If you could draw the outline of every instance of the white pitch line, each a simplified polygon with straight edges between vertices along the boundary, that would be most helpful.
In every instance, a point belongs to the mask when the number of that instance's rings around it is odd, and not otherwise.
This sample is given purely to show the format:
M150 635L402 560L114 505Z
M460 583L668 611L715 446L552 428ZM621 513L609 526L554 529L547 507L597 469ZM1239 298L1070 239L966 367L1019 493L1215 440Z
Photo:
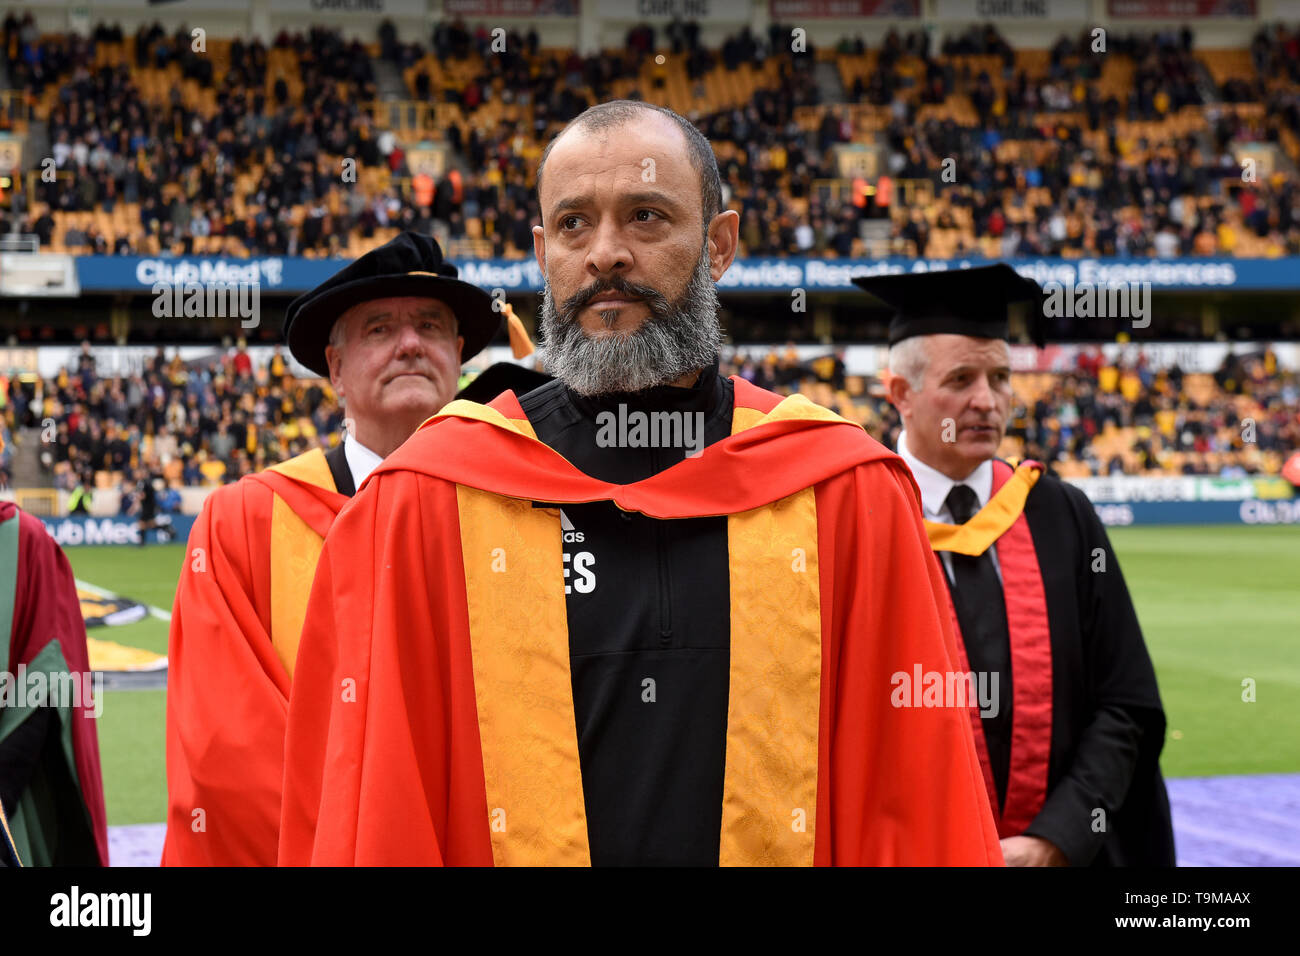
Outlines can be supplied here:
M133 600L111 591L93 585L87 582L74 578L76 586L100 597L110 600ZM145 605L150 616L154 617L167 622L171 622L172 616L170 612L151 605Z

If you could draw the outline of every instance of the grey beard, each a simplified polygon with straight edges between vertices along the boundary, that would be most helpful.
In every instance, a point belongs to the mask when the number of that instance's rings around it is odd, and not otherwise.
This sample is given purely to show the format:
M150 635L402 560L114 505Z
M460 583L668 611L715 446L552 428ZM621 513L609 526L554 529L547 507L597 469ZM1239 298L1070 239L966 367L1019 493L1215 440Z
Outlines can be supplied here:
M671 302L653 288L630 283L617 277L613 281L600 280L556 307L548 279L543 290L541 325L544 341L540 356L545 370L565 382L574 391L585 396L636 392L671 383L713 364L722 343L722 331L719 324L717 289L711 277L708 257L704 251L682 296ZM591 297L607 291L623 292L644 300L651 313L634 332L592 338L584 330L576 317ZM607 324L613 320L613 312L604 317Z

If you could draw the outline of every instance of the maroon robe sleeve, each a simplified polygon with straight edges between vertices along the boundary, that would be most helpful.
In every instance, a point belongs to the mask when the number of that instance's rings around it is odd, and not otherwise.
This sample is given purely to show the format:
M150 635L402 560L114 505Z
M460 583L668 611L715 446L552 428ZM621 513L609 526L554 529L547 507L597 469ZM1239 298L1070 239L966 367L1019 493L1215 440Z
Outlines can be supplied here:
M37 518L19 510L18 564L10 645L9 672L16 674L19 664L27 665L56 640L69 673L83 675L81 681L89 681L90 672L85 628L73 573L64 553ZM102 865L108 864L107 830L94 704L80 702L72 708L71 739L74 759L72 768L91 833ZM8 517L16 510L12 506L0 511L0 521ZM57 721L50 721L51 732L62 732Z

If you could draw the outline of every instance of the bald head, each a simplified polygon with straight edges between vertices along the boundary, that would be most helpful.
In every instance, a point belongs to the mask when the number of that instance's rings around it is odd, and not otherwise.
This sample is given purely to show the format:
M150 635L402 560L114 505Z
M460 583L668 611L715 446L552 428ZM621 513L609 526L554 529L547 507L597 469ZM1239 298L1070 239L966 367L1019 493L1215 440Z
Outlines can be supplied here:
M670 137L675 130L690 166L698 179L701 217L704 229L721 210L721 181L715 155L708 141L693 124L672 110L639 101L616 100L591 107L572 120L545 147L537 168L537 191L544 221L547 213L543 190L544 172L553 149L572 133L581 134L598 139L622 133L632 137L640 137L642 129L651 129ZM658 180L657 170L645 164L642 168L642 177L650 184ZM647 176L654 169L654 178Z

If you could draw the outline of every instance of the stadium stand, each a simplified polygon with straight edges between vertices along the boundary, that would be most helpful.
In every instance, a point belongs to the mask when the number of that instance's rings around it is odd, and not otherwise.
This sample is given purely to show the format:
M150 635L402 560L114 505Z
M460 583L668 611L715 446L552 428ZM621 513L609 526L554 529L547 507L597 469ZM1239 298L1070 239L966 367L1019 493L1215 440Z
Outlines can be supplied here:
M5 437L53 420L57 439L42 450L42 463L56 489L118 489L141 469L175 488L210 487L230 482L318 445L328 448L341 432L344 413L326 382L292 377L279 353L260 365L240 346L213 360L186 363L160 349L140 376L101 376L87 346L75 366L26 386L0 379ZM1300 445L1300 376L1279 369L1271 349L1230 358L1216 374L1184 374L1178 367L1153 372L1140 350L1131 361L1107 365L1098 349L1082 355L1071 373L1015 373L1012 382L1015 396L1004 456L1042 459L1063 477L1116 474L1277 475L1287 453ZM785 394L796 391L862 425L877 439L893 444L899 428L898 418L872 378L847 374L835 351L803 362L792 348L736 352L722 370ZM1255 442L1243 442L1243 421L1255 421ZM3 466L7 471L14 446L7 439Z
M101 377L87 346L75 367L62 370L55 379L38 380L29 387L7 380L0 384L4 397L4 420L11 433L53 422L56 432L54 442L41 444L41 461L57 489L71 490L79 484L96 489L116 488L139 469L161 476L170 487L214 486L227 483L310 449L325 436L325 448L337 440L343 425L343 413L328 383L291 377L278 351L265 365L255 365L242 345L216 360L186 364L177 357L168 360L161 349L141 375Z
M1062 478L1118 474L1161 475L1198 474L1224 477L1279 474L1286 455L1300 445L1300 376L1279 370L1274 352L1266 348L1256 355L1230 356L1215 374L1185 374L1177 366L1154 372L1140 351L1130 360L1108 365L1098 348L1080 356L1077 369L1068 373L1012 373L1014 400L1002 455L1011 458L1029 457L1049 464ZM801 364L792 346L762 353L738 352L723 370L784 394L796 391L860 424L874 437L893 447L901 426L896 412L872 380L846 374L836 352ZM1243 441L1243 422L1255 422L1254 441Z
M1300 29L1263 28L1248 50L1193 50L1190 30L1130 38L1113 35L1104 61L1087 55L1090 37L1062 38L1049 50L1012 50L992 27L974 28L932 53L926 33L888 34L878 50L847 39L836 48L790 53L778 23L762 38L745 31L708 50L689 26L669 35L675 56L656 64L654 28L634 27L624 48L585 58L512 33L504 53L489 54L487 29L440 22L429 46L399 43L389 24L365 47L324 29L276 37L272 46L213 38L204 57L190 52L190 35L143 28L131 37L101 25L90 37L35 35L29 21L10 14L3 23L6 64L31 117L46 124L59 179L42 183L38 156L28 166L31 209L13 208L8 226L36 234L49 251L354 257L407 227L442 234L453 257L530 256L535 164L549 135L591 103L617 95L661 102L692 118L715 145L729 205L742 215L742 254L983 256L1277 256L1300 253L1300 201L1294 165L1300 158L1300 91L1294 54ZM886 178L846 188L831 147L866 142L878 133L889 145ZM437 134L462 158L437 181L408 169L398 134ZM1258 141L1277 147L1256 181L1242 183L1240 146ZM377 100L373 62L400 70L408 101ZM833 62L849 102L824 103L813 67ZM344 188L339 173L344 158L358 160L358 189Z
M763 37L744 29L709 48L694 24L673 25L662 47L653 27L633 26L623 47L587 57L511 33L504 53L492 52L486 27L439 21L428 44L402 42L387 22L367 45L322 28L260 40L210 38L204 55L193 53L189 32L142 26L131 35L101 23L89 36L37 33L31 17L9 12L2 24L5 67L20 96L0 102L0 128L41 126L58 174L45 183L38 149L0 217L0 232L33 233L47 252L353 258L406 228L438 235L453 259L531 257L536 164L549 137L591 103L618 96L665 103L695 121L716 148L726 204L739 212L742 256L1266 257L1300 254L1300 27L1263 27L1246 49L1196 49L1188 29L1127 38L1112 31L1106 58L1088 56L1090 36L1062 37L1048 49L1013 49L993 27L973 27L933 48L929 33L891 31L873 48L847 36L837 45L793 54L778 23ZM11 432L53 419L59 438L43 463L56 487L115 488L138 467L162 475L170 486L204 486L235 480L337 433L343 415L326 383L293 379L280 360L257 368L241 349L212 362L187 365L160 353L142 376L102 378L90 357L53 380L4 381L4 425ZM1218 473L1277 474L1284 450L1300 445L1298 382L1266 352L1213 376L1085 363L1069 374L1016 374L1014 422L1003 453L1043 458L1064 475ZM731 369L778 390L799 389L892 442L898 421L872 381L844 374L833 355L804 366L782 349L738 353ZM887 145L885 167L871 180L844 176L834 149L879 138ZM425 136L446 141L453 158L444 175L411 174L402 145ZM1242 181L1242 147L1251 142L1274 148L1255 181ZM827 101L817 65L831 68L845 102ZM1240 422L1258 421L1258 442L1242 445ZM345 158L358 162L355 186L339 176ZM394 75L399 89L380 92L380 72ZM7 482L13 441L0 462Z

